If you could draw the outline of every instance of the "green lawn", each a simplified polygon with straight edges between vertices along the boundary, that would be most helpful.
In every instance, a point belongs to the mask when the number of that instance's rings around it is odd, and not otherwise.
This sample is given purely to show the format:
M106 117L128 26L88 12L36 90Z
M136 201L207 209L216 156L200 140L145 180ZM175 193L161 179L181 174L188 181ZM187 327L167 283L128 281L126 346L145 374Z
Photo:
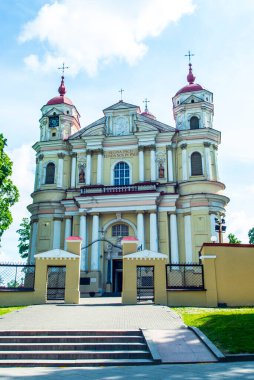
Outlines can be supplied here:
M182 318L186 325L198 327L224 354L248 353L254 353L254 308L199 308L183 307L181 308L173 308Z
M2 316L3 315L11 312L25 307L26 306L17 306L13 307L0 307L0 316Z

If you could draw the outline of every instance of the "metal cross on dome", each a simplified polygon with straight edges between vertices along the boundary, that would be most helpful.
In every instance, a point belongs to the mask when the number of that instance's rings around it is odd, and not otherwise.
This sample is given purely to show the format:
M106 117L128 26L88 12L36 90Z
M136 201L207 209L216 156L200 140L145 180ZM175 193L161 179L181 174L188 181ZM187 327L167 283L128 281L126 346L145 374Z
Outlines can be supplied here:
M148 104L150 101L150 99L149 101L146 97L145 100L142 102L145 103L145 112L149 111L148 110Z
M65 70L71 68L67 66L65 66L65 63L63 63L61 67L58 67L58 69L62 70L62 76L64 76L64 72Z
M123 99L122 98L122 94L124 91L125 90L121 88L118 92L122 93L121 94L121 100L120 98L121 102Z
M186 53L185 56L189 58L189 63L191 63L191 57L195 55L196 54L192 54L189 50L187 55Z

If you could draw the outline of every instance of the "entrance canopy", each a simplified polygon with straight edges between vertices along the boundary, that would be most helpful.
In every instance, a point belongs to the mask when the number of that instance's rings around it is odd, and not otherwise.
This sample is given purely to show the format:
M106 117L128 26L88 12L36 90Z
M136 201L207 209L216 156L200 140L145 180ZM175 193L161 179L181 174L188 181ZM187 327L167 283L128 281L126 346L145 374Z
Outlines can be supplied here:
M79 256L70 252L59 249L54 249L52 250L40 253L35 255L35 258L40 259L61 259L59 260L68 259L79 259Z
M143 251L139 251L123 256L123 259L132 260L167 260L168 258L169 257L165 254L160 253L158 252L147 250L141 250Z

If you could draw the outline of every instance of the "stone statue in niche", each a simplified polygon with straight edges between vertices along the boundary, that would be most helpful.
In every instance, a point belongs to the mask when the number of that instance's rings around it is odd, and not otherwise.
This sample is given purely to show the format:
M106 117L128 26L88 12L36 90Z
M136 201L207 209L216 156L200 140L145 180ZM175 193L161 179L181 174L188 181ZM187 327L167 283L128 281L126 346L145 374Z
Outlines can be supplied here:
M162 163L160 163L159 166L159 178L164 178L165 174L165 169Z
M79 183L85 183L85 174L84 165L80 165L79 168Z

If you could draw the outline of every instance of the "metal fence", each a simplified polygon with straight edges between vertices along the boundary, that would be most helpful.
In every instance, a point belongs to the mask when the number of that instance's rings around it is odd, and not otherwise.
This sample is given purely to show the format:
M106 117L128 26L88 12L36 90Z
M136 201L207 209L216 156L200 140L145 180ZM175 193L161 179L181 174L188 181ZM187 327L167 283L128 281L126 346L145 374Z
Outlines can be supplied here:
M179 289L200 290L204 290L204 281L203 264L166 264L166 273L167 289Z
M9 290L34 290L35 265L13 264L0 263L0 291Z

